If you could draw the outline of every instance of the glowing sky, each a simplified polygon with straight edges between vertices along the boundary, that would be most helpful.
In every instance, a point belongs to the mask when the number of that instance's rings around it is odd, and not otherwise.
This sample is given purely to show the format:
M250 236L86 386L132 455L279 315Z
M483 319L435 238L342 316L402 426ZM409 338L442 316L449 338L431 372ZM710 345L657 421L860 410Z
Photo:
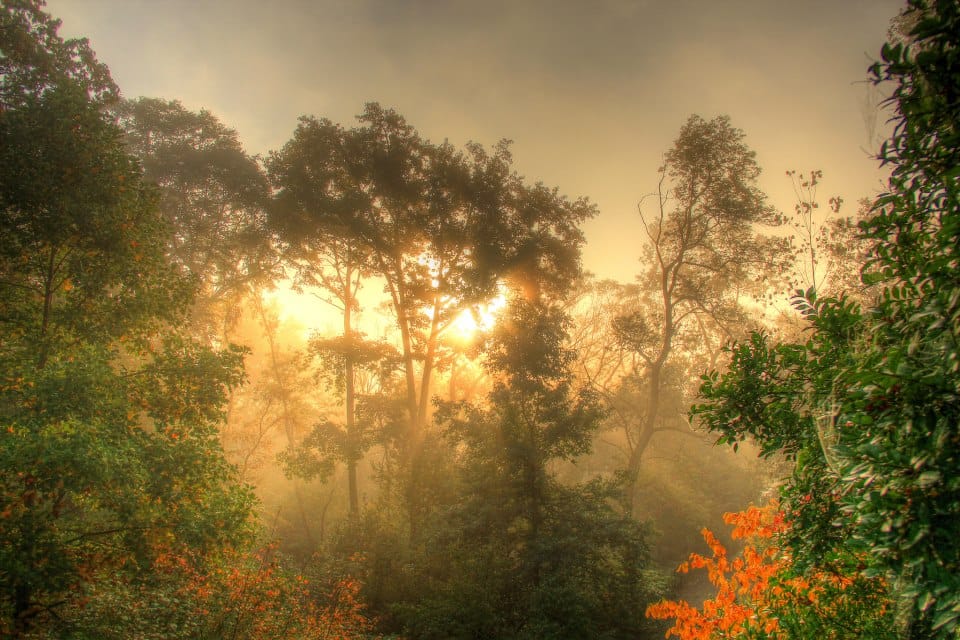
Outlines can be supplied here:
M585 195L598 204L602 214L586 226L585 267L601 276L627 280L636 272L640 242L635 203L655 186L658 162L689 115L730 115L734 125L744 130L765 172L762 184L776 207L792 209L792 193L785 169L824 170L823 195L842 195L851 214L857 199L871 195L881 185L876 163L865 150L870 145L863 114L866 68L878 54L890 21L903 4L898 0L274 0L48 0L47 11L63 20L62 36L87 36L127 97L143 95L180 100L190 109L207 108L240 133L249 152L262 153L279 148L290 136L300 114L312 114L350 125L367 100L394 107L428 139L461 144L473 139L489 146L501 138L513 139L516 169L532 181L541 180L571 197Z

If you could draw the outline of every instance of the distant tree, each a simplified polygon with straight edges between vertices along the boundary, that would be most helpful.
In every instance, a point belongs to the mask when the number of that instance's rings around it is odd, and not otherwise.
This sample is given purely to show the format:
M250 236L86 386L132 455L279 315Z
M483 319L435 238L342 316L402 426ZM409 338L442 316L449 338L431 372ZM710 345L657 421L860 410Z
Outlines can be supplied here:
M431 530L430 555L420 569L430 580L415 601L397 606L410 634L425 638L636 638L643 624L639 612L660 585L647 570L647 549L644 529L613 506L614 486L600 481L574 486L561 485L552 469L559 460L573 460L588 451L602 412L593 391L576 387L568 369L574 355L564 347L566 319L557 307L515 297L492 336L487 365L496 381L485 404L443 403L439 415L458 454L458 496Z
M760 173L754 154L744 142L744 132L733 127L726 116L707 121L692 115L682 128L674 146L666 153L657 191L653 195L653 214L646 213L642 201L639 209L645 232L649 270L639 276L638 306L616 319L614 325L621 342L640 357L635 370L623 381L636 387L647 398L641 403L630 401L642 414L625 421L629 453L625 471L628 484L628 502L634 494L642 457L652 437L661 430L686 430L685 424L669 424L678 415L663 411L667 378L677 361L677 342L686 334L696 334L699 343L717 342L716 335L728 335L746 322L740 302L764 281L776 277L788 266L785 240L759 235L757 225L776 225L778 218L755 183Z
M248 383L231 395L226 422L221 430L221 437L229 460L237 465L243 481L262 486L276 466L277 457L289 444L300 442L310 430L310 424L319 415L313 381L306 363L303 342L285 333L276 303L270 304L261 293L248 300L244 307L246 323L240 324L233 335L252 347L245 360L248 376ZM287 515L294 519L298 540L302 540L305 558L315 551L317 542L314 532L314 520L305 495L302 479L294 478L292 485L294 507ZM284 539L284 548L289 551L291 539Z
M192 312L198 330L207 333L209 339L222 341L226 330L236 315L240 299L250 294L256 286L271 282L276 276L276 260L266 224L267 181L257 161L245 153L235 131L226 127L208 111L190 112L178 102L147 98L120 101L112 110L125 132L128 150L141 161L146 179L158 184L160 196L160 209L171 230L166 249L171 260L182 267L199 285Z
M796 200L793 214L785 216L784 223L793 229L791 239L796 258L795 276L791 283L796 290L806 291L811 288L821 295L831 295L843 293L854 295L865 291L860 279L860 272L867 258L868 244L860 235L857 224L871 205L867 202L861 203L861 211L855 216L841 216L840 212L843 200L835 196L828 199L828 212L822 212L817 192L823 179L822 170L812 170L805 174L790 170L785 173L792 183Z
M789 543L799 566L815 570L826 559L843 552L862 553L864 574L886 576L901 604L902 637L954 639L960 624L960 547L953 532L960 513L960 439L957 434L958 324L960 289L955 253L960 234L957 168L960 163L957 40L960 29L960 7L953 1L911 0L899 24L908 25L908 37L885 45L872 72L875 81L894 84L890 103L896 110L893 133L881 149L881 158L892 170L888 191L876 199L870 217L860 225L873 255L864 272L864 283L877 287L877 296L865 310L849 298L821 298L810 292L795 301L810 325L804 342L774 344L762 333L732 347L729 373L707 376L702 390L707 402L695 410L704 423L730 443L754 437L767 453L784 452L795 461L794 473L782 489L785 508L793 525Z
M662 378L660 409L662 417L659 429L647 446L635 482L637 489L630 498L634 515L650 522L660 534L650 556L663 567L678 564L700 540L699 531L704 526L721 527L720 514L757 499L769 485L771 462L714 448L715 435L690 427L685 414L695 400L699 377L704 370L718 366L722 359L721 340L726 338L702 318L695 318L674 340L674 352ZM641 373L643 362L639 354L619 340L614 327L614 319L655 306L641 286L608 281L588 282L577 291L576 301L571 304L570 347L577 353L571 368L579 383L591 386L605 409L605 417L594 442L594 451L574 465L564 465L562 475L569 482L595 477L620 478L634 442L634 427L643 419L649 396Z

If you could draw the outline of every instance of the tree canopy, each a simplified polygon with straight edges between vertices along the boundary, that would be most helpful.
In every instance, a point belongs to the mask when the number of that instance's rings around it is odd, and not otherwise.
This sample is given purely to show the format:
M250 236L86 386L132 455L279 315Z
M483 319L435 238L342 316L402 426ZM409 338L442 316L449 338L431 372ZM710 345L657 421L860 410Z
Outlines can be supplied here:
M99 90L108 76L82 42L64 43L56 37L56 23L29 3L4 4L4 104L0 112L0 330L0 418L3 424L0 463L0 630L17 635L61 617L82 599L85 590L112 575L149 562L162 546L206 549L239 540L248 533L250 494L230 481L233 473L220 454L217 428L228 391L243 379L239 349L214 351L195 343L175 330L194 289L190 280L165 257L167 226L158 211L156 197L122 143L120 131L103 112Z
M911 0L902 20L909 27L904 40L885 45L872 72L875 81L893 84L894 131L881 150L880 158L892 171L887 191L876 198L871 215L860 226L874 256L863 269L864 282L878 287L877 296L864 307L844 297L822 298L812 289L796 297L796 304L811 326L805 342L774 344L762 332L731 348L730 372L709 374L702 390L707 401L694 412L726 442L754 437L766 453L783 452L796 461L793 476L782 490L789 518L793 521L790 545L802 566L817 566L848 550L860 554L863 573L888 578L895 598L902 604L903 635L912 638L954 638L960 617L960 550L955 533L960 501L958 417L960 284L955 253L960 232L960 190L956 187L960 154L957 59L960 10L955 2Z
M758 159L729 117L688 117L663 157L654 192L641 200L640 271L634 283L593 282L581 263L585 223L599 213L595 205L519 175L507 139L492 145L431 142L395 110L369 102L351 126L304 115L286 145L262 157L246 153L239 134L207 110L192 111L174 99L124 99L85 39L64 40L41 0L3 0L0 10L0 636L17 638L373 638L640 638L667 630L644 616L677 619L669 633L685 638L870 637L955 640L960 632L960 435L960 193L959 8L954 0L911 0L871 72L874 83L890 88L893 131L879 154L892 176L853 236L852 220L814 220L820 171L795 175L797 245L773 227L785 222L760 190ZM725 515L745 543L739 553L704 528L711 556L694 553L683 568L707 568L709 581L671 580L666 567L695 534L696 524L775 485L767 471L788 473L772 506ZM775 339L760 299L792 276L806 282L792 299L800 330ZM319 296L339 314L332 329L320 318L298 318L271 289L285 287ZM746 441L774 464L745 473L743 457L707 455L709 432L735 449ZM704 594L702 608L677 600L648 606L654 597ZM700 370L700 400L688 414Z

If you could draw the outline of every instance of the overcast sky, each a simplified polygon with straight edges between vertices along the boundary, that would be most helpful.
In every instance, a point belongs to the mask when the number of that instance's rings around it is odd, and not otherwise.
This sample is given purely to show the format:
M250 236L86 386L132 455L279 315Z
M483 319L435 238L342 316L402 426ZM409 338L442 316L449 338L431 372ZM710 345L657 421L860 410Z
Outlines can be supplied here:
M879 54L890 20L904 3L892 0L263 0L48 0L47 11L63 20L62 36L87 36L126 97L147 96L181 100L190 109L206 108L238 131L248 151L261 154L282 146L293 132L298 115L311 114L351 126L366 101L378 101L397 110L428 139L460 144L473 140L489 146L504 138L514 140L515 167L531 181L542 181L571 197L586 196L599 205L600 216L588 224L584 266L601 276L629 280L638 269L639 241L636 202L656 185L656 168L684 121L694 112L707 118L726 113L744 131L764 170L762 185L777 208L794 206L786 169L823 169L823 197L842 195L851 214L858 199L872 195L881 184L877 164L866 151L870 144L864 113L866 68Z

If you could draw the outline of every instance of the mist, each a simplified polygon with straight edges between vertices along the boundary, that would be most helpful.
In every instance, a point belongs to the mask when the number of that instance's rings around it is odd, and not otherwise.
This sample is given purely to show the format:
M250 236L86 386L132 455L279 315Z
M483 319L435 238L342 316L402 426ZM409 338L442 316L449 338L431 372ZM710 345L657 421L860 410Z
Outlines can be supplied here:
M13 638L624 638L789 637L954 638L957 626L955 515L955 288L953 244L956 73L922 63L954 49L956 11L918 2L772 3L526 3L254 2L164 3L5 0L0 44L0 416L0 633Z

